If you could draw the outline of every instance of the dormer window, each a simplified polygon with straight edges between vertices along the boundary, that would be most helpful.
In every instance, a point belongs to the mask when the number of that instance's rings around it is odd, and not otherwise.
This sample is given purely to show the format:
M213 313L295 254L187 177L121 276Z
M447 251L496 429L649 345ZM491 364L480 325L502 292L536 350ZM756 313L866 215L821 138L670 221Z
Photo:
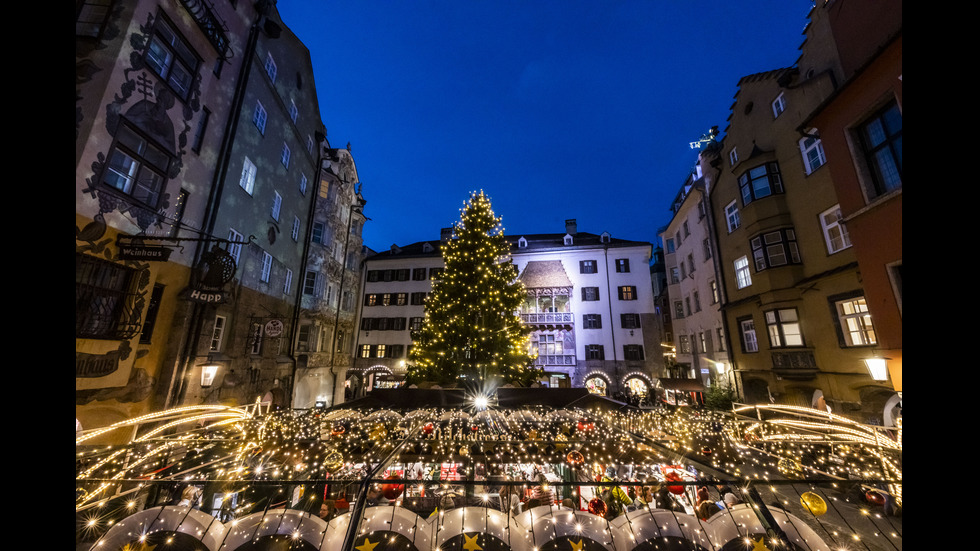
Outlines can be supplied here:
M573 243L573 239L572 235L568 234L567 233L564 237L564 245L572 245Z
M609 232L603 232L600 236L600 243L610 243L611 239L611 236Z
M422 247L423 251L428 253L433 251L433 249L432 245L428 243L424 243Z
M527 247L528 243L525 237L521 237L518 241L518 247L522 249Z

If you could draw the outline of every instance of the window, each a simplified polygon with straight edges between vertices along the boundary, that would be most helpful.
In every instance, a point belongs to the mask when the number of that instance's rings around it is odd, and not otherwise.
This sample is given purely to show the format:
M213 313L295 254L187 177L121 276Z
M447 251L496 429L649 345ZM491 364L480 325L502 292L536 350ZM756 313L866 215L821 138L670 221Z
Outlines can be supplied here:
M151 344L151 340L163 293L165 286L159 284L155 284L147 307L146 318L142 326L139 342L142 344Z
M801 139L799 144L804 164L806 174L810 174L817 169L826 163L826 159L821 140L817 137L813 136L808 136Z
M289 115L292 121L295 123L297 122L298 114L298 109L294 101L290 100Z
M274 83L276 79L277 73L277 66L271 54L272 53L268 53L266 58L265 69L267 74L272 82Z
M680 236L680 231L679 231L675 233L675 240L676 244L678 247L682 245L681 234Z
M76 3L77 14L76 21L76 36L95 38L101 37L103 31L113 4L112 0L84 0Z
M707 340L704 332L699 332L698 339L699 349L701 353L708 353L707 344Z
M896 103L892 102L861 125L858 130L858 137L870 175L865 184L869 200L902 187L902 115Z
M258 355L262 353L262 347L264 332L263 324L257 323L253 323L251 328L249 340L250 348L250 353L254 355Z
M291 236L294 241L298 241L301 223L299 218L295 215L291 231Z
M734 167L737 163L738 161L738 157L737 152L735 147L733 147L730 151L729 155L730 165L730 166Z
M772 102L772 109L774 118L778 118L785 110L786 106L785 97L784 93L780 93L778 97Z
M629 259L616 259L615 262L616 272L621 273L627 273L630 271L629 266Z
M176 32L163 17L158 17L145 56L145 60L148 67L167 83L180 99L187 100L191 85L199 65L198 57L183 39Z
M750 241L757 272L770 268L790 264L800 264L800 257L794 231L791 227L766 233L754 238Z
M601 328L601 315L597 314L584 314L583 317L583 329L597 329Z
M315 295L316 286L317 278L317 272L313 270L310 270L306 272L304 280L303 293L304 295L311 296Z
M758 200L771 195L783 193L783 189L777 162L771 162L753 168L745 172L739 178L739 184L743 201L743 205L747 205L753 201Z
M304 324L299 327L298 333L296 350L300 352L307 352L312 350L311 341L313 326L309 324Z
M559 355L563 354L563 346L562 339L556 339L555 334L541 334L536 341L532 341L532 345L536 345L538 354L541 355Z
M685 354L691 354L691 345L689 337L686 335L679 335L679 352Z
M250 195L253 193L256 179L256 166L252 163L248 157L245 157L240 181L240 186Z
M736 202L733 200L725 209L728 228L728 232L731 233L740 226L740 217Z
M200 153L211 113L207 107L202 107L202 110L195 133L191 148L194 153Z
M644 358L643 349L642 345L628 344L624 346L624 359L632 361L642 361Z
M725 344L724 329L720 327L716 329L718 347L718 351L725 351L726 349Z
M262 103L257 100L253 115L253 123L260 132L260 133L264 135L266 129L267 117L267 112Z
M366 306L374 306L378 305L379 294L366 294L364 304Z
M443 271L444 273L444 268L431 268L429 271L429 275L430 279L442 279Z
M426 278L426 268L416 268L412 270L412 281L424 281Z
M686 238L690 236L689 225L687 220L685 220L682 225L682 228L684 233L684 237Z
M680 301L674 301L674 315L675 319L681 319L685 317L684 312L683 303Z
M289 146L284 142L282 147L281 156L281 162L284 167L288 169L291 153Z
M135 272L132 269L85 254L75 254L75 336L79 338L112 339L130 339L140 330L140 311L135 308L137 295L130 290Z
M422 325L424 318L422 317L411 317L409 320L409 327L410 331L414 332L422 330Z
M301 194L305 196L307 189L308 184L308 180L305 174L301 174L300 177L299 189Z
M758 345L754 322L752 319L743 319L738 322L739 324L742 340L742 346L743 352L750 353L758 352Z
M387 355L388 358L400 358L404 356L404 349L405 349L404 345L390 345Z
M720 290L716 281L712 280L709 284L711 292L711 303L716 304L720 302Z
M424 305L426 296L426 292L415 292L410 294L410 303L413 305Z
M381 298L380 304L383 306L387 306L391 305L392 301L392 294L390 293L383 293L380 298Z
M873 345L877 343L876 336L869 310L864 296L859 296L833 302L838 323L841 330L845 346L858 346Z
M103 174L103 183L127 194L151 207L156 207L167 178L171 157L163 148L159 148L133 130L126 122L119 125Z
M691 307L690 297L685 297L684 299L686 315L689 316L692 314Z
M827 245L828 253L833 254L852 246L846 226L841 222L842 216L839 204L820 214L820 218L821 226L825 237L825 241Z
M582 287L582 301L596 301L600 300L598 287Z
M272 262L272 256L267 252L263 252L263 261L261 273L261 278L260 278L262 282L269 282L271 272Z
M242 245L241 241L244 241L244 236L233 228L229 230L228 240L232 242L228 246L228 252L234 259L237 265L240 261L240 257Z
M282 196L277 192L275 192L272 209L271 210L271 215L274 220L278 221L280 214L282 202Z
M308 135L307 138L307 142L306 140L308 152L312 155L314 151L315 143L312 137Z
M689 272L693 275L693 274L695 270L695 264L693 258L693 254L688 254L688 258L687 256L688 262Z
M701 306L700 302L699 293L698 291L694 291L693 294L694 306L695 312L700 312L701 310Z
M671 284L678 284L680 281L680 272L678 267L672 267L670 272L671 276Z
M402 306L407 304L407 294L405 293L398 293L396 294L395 295L395 305Z
M680 267L681 279L683 279L687 277L687 271L686 266L682 260L679 266Z
M667 253L670 254L674 253L676 249L675 248L674 238L667 238L666 241L666 245Z
M324 229L324 224L320 222L314 222L312 230L311 241L314 243L323 243Z
M283 293L288 295L291 291L291 285L292 281L293 273L291 269L287 268L286 271L284 280Z
M736 281L736 286L740 289L750 286L752 284L749 266L747 256L742 256L734 262Z
M362 358L370 358L371 356L371 345L361 345L360 347L360 351L359 356Z
M800 347L804 345L803 339L798 317L797 309L783 309L773 310L765 312L765 318L769 336L770 344L772 348L792 347Z
M596 345L586 345L585 352L585 360L604 360L604 345Z
M222 348L224 332L226 324L226 316L216 315L214 326L212 332L212 337L210 347L210 351L220 351Z
M623 329L640 329L640 318L639 314L633 313L627 313L625 314L621 314L621 325Z
M637 292L635 286L621 286L618 288L619 296L619 300L637 300Z
M594 260L584 260L580 262L580 273L585 274L590 274L597 273L597 262Z

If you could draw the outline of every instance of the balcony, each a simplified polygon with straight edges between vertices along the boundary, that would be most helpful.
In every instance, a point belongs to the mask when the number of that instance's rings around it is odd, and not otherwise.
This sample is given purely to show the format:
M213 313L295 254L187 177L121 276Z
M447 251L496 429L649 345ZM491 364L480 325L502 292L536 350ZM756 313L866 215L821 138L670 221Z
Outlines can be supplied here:
M575 355L540 355L534 360L534 365L553 366L576 366L576 359Z
M541 313L524 313L520 314L522 322L528 325L548 326L556 328L563 327L571 327L574 321L574 314L570 312L545 312Z
M790 351L773 351L771 354L773 366L773 372L783 378L791 380L811 380L815 378L818 371L819 371L812 350L796 350Z

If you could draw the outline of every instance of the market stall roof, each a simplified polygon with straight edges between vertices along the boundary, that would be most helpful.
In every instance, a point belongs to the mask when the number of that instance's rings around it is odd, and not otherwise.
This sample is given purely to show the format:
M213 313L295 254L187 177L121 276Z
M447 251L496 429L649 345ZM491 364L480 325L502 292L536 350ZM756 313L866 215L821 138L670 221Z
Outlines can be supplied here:
M663 388L669 390L705 392L705 387L698 380L692 379L660 378L657 383Z
M457 409L472 406L473 395L464 389L433 389L399 388L397 389L375 389L364 397L344 403L340 407L356 410L372 408L405 409L414 409L430 407L453 408ZM560 389L536 388L497 388L496 393L497 400L494 407L502 409L522 409L531 406L544 406L556 408L567 408L576 407L585 409L596 408L606 410L620 410L628 407L620 402L589 393L587 389L576 388Z

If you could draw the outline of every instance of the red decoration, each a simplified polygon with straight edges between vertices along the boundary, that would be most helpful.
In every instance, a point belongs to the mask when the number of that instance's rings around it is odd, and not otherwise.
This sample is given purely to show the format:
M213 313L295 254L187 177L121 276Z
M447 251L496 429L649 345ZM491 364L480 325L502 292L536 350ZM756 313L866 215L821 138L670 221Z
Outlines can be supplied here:
M593 514L602 517L606 515L608 509L606 503L602 499L598 498L593 498L588 505L588 511Z
M426 434L430 434L434 431L434 426L432 422L427 422L423 427L423 432Z
M590 431L594 429L594 422L587 418L582 418L577 422L577 427L578 431Z
M884 505L885 499L881 493L873 491L867 491L865 495L866 499L871 503L877 505Z
M402 493L404 489L404 484L398 484L389 482L381 485L382 492L385 498L391 501L396 500ZM397 480L397 478L389 478L389 480Z
M674 471L667 473L666 477L665 477L668 482L678 482L682 481L681 477ZM672 485L674 486L668 486L668 491L676 495L680 495L684 493L684 487L682 486Z
M566 461L572 466L579 466L584 464L585 459L583 454L578 451L574 450L569 452L566 456Z
M712 449L708 447L703 447L701 450L702 455L707 456L713 455L712 454Z

